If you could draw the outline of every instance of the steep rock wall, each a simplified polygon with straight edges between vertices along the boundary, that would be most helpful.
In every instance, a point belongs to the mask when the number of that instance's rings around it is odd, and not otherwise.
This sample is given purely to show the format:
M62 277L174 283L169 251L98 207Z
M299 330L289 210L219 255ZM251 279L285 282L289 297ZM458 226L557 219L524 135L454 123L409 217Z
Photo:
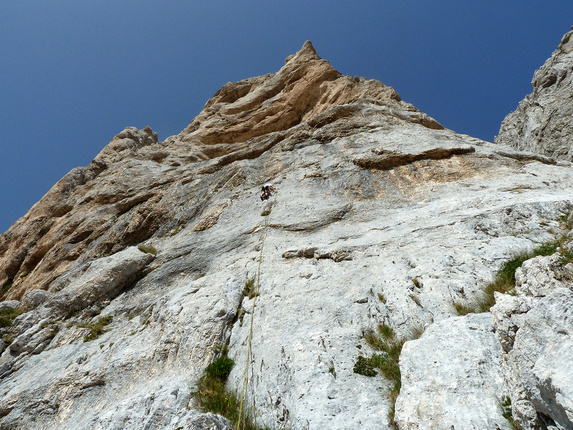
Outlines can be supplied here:
M395 91L378 82L341 76L307 44L276 73L224 86L185 131L160 143L150 128L124 130L85 168L74 169L0 238L0 279L7 288L0 307L25 311L2 329L0 348L0 426L4 428L105 429L178 428L229 428L226 419L200 412L192 394L205 367L224 350L237 362L226 383L230 390L241 393L245 367L248 371L245 404L266 427L306 429L389 428L392 402L387 393L390 382L382 377L366 377L353 371L358 355L369 356L374 352L363 335L383 323L402 336L416 327L429 327L420 340L406 344L404 357L416 357L416 347L433 336L447 340L448 327L457 328L461 348L492 347L477 358L503 354L495 346L490 316L455 318L454 302L473 301L503 262L517 252L554 239L564 228L562 218L573 208L573 170L565 164L449 131L398 97ZM450 376L451 396L487 398L479 419L462 421L475 429L484 422L503 425L494 395L515 392L494 362L481 377L496 380L483 385L461 366ZM404 428L451 428L454 411L417 419L404 399L420 404L441 399L418 389L425 372L411 370L397 403L397 423ZM260 268L260 289L256 307L244 288L247 280L256 279ZM263 204L258 197L261 184L271 181L280 192ZM527 396L534 408L542 403ZM464 377L468 385L454 389ZM98 336L91 334L105 323Z
M573 30L564 35L557 49L541 68L535 72L532 81L533 92L525 97L519 104L516 110L508 115L503 121L498 135L495 140L496 143L511 146L520 150L528 151L568 161L573 161L573 126L571 119L573 112L573 50Z

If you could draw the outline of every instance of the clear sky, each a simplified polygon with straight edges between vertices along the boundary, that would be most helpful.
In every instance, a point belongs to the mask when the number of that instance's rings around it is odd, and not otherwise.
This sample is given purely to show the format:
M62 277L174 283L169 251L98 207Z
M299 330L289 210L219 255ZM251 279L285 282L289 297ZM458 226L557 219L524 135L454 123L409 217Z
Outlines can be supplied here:
M115 135L128 126L142 128L149 124L162 140L183 130L213 94L227 82L278 71L286 57L300 49L306 39L312 41L318 53L343 74L377 79L395 88L402 97L452 130L492 141L504 118L531 89L532 74L551 54L573 22L573 1L432 0L312 1L235 0L231 1L207 0L1 0L0 11L0 232L5 231L73 167L87 165Z

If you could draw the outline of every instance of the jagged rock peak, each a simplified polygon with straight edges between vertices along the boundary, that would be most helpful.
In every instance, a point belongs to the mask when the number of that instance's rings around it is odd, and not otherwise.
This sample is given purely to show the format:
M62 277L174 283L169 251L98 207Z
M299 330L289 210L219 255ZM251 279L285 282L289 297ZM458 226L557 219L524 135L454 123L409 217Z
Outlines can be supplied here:
M203 151L204 158L223 155L236 149L225 147L215 149L204 146L239 144L259 136L290 130L298 125L310 122L317 116L328 110L342 105L357 104L368 104L391 107L393 117L400 116L400 112L416 113L414 121L432 128L440 129L444 127L420 112L410 104L402 102L397 92L392 88L378 81L342 75L317 54L311 42L307 41L297 53L287 58L285 64L277 73L260 76L226 84L207 102L203 110L189 125L184 131L177 136L170 138L167 142L192 142L198 150Z
M313 60L320 60L321 58L317 53L311 41L307 40L303 45L300 51L286 58L285 64L294 59L296 62L301 62Z
M20 220L15 223L6 234L0 236L0 284L14 283L5 297L19 299L33 289L47 289L53 280L67 271L74 261L118 252L128 245L147 239L164 226L170 212L165 206L163 187L180 179L174 170L189 163L198 163L191 168L196 173L211 173L240 159L255 159L278 145L285 151L304 141L330 141L336 136L348 135L378 127L381 123L405 126L414 122L430 128L441 129L441 125L409 104L401 101L396 91L378 81L340 75L326 60L319 58L310 41L306 43L278 72L227 84L216 93L203 110L181 134L160 142L149 125L141 130L129 126L113 138L88 166L75 168L65 176ZM114 223L117 218L125 218L125 223ZM129 212L131 217L122 217Z
M571 31L567 33L563 36L559 46L558 49L563 53L567 54L573 51L573 40L571 37L573 34L573 25L572 27L572 31Z
M495 139L495 143L512 146L518 149L534 152L560 160L573 161L573 125L570 120L573 113L573 105L570 101L573 97L573 30L563 36L558 47L542 67L535 72L532 81L533 92L525 97L519 104L516 110L510 113L503 121L498 135Z

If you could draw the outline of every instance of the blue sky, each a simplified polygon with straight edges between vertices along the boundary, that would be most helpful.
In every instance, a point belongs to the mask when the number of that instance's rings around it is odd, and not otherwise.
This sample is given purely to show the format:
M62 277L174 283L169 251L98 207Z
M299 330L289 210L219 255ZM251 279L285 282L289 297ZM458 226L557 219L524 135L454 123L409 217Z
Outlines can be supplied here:
M180 132L200 111L207 100L226 82L278 71L287 56L299 50L306 39L312 41L318 53L343 74L377 79L395 88L403 98L453 130L492 141L503 119L531 89L532 74L551 54L573 22L573 1L430 0L326 1L239 1L54 0L50 1L6 0L0 2L0 232L5 231L73 167L87 165L115 135L128 126L151 126L161 140Z

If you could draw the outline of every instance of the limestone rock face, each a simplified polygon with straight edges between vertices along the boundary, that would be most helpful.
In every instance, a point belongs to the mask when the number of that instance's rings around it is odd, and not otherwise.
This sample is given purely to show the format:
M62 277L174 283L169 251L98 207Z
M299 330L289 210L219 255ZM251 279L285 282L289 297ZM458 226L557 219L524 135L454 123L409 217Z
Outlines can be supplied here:
M485 142L447 129L400 98L394 90L377 81L341 76L307 44L276 73L225 85L183 132L160 143L152 129L126 128L86 167L72 170L0 238L0 284L2 288L0 362L0 427L39 429L225 429L235 425L221 417L199 411L193 394L206 366L225 351L236 363L227 380L227 389L241 394L246 370L245 403L261 427L305 429L389 428L392 402L387 393L390 383L381 376L369 377L353 372L357 357L375 353L363 335L383 323L402 336L414 327L427 326L427 333L418 341L405 344L403 360L404 389L395 408L401 428L449 428L448 424L507 428L494 397L509 394L523 429L541 414L557 423L568 423L569 386L563 372L549 380L545 369L559 364L541 350L530 326L556 324L543 309L553 309L557 302L536 309L526 291L544 291L534 283L550 284L555 277L565 289L567 273L555 263L554 275L529 277L521 284L522 296L499 299L509 317L482 315L457 318L453 304L474 301L501 265L518 251L531 249L565 231L573 205L573 169L555 159ZM517 356L527 348L536 348L535 362L550 364L532 370ZM266 202L259 201L260 185L271 181L279 192ZM428 388L423 364L430 366L440 390ZM474 416L459 415L479 398L485 399ZM245 288L253 279L259 287L258 296ZM508 356L515 364L510 372L500 362ZM571 336L567 325L553 336ZM545 388L535 391L529 384L538 382Z
M130 158L146 146L157 142L157 135L148 127L142 131L129 127L115 137L87 167L74 169L65 176L22 218L14 223L8 231L0 236L0 283L13 282L13 286L8 292L7 298L20 299L26 292L36 289L48 289L52 281L72 268L75 262L83 262L119 251L131 244L136 244L152 235L158 229L165 210L160 203L162 193L158 190L162 169L148 170L150 166ZM120 163L126 168L124 174L118 171Z
M520 102L516 110L508 115L503 122L495 142L501 144L511 146L520 150L528 151L553 157L559 160L573 161L573 124L571 120L573 113L573 60L573 30L564 35L557 49L541 68L535 72L532 82L533 92Z
M551 428L566 429L573 427L573 390L571 384L573 377L571 362L573 358L573 272L559 263L560 256L556 255L550 257L539 257L526 261L516 274L518 297L498 295L497 303L492 309L496 327L502 341L505 358L504 372L509 383L510 395L513 402L513 416L521 429Z
M507 422L498 406L501 399L507 391L501 368L502 353L499 342L495 333L491 314L483 313L475 315L447 319L431 326L420 339L405 343L400 358L400 366L402 375L402 387L396 403L396 421L400 429L484 429L507 428Z
M396 121L403 119L437 129L443 128L438 123L409 104L401 101L396 91L377 81L343 76L317 55L311 43L307 41L301 50L289 59L279 72L226 85L209 100L204 109L180 135L171 137L161 144L150 127L140 130L130 126L116 136L87 167L74 169L63 178L22 218L0 237L0 286L9 281L14 283L6 298L18 299L31 289L48 289L51 282L72 267L74 262L81 262L116 252L127 246L143 242L157 232L162 233L186 223L202 210L207 201L199 199L179 217L173 214L189 204L183 189L199 175L219 171L220 167L238 160L255 158L276 145L291 146L299 142L320 141L370 127L371 120L375 117ZM232 179L235 187L245 181L243 174L224 172L221 185ZM210 221L204 219L196 228L208 228ZM188 164L195 161L213 159L210 163ZM360 106L370 106L370 111L364 114ZM200 194L210 196L209 190L203 189ZM207 183L194 181L202 187Z

